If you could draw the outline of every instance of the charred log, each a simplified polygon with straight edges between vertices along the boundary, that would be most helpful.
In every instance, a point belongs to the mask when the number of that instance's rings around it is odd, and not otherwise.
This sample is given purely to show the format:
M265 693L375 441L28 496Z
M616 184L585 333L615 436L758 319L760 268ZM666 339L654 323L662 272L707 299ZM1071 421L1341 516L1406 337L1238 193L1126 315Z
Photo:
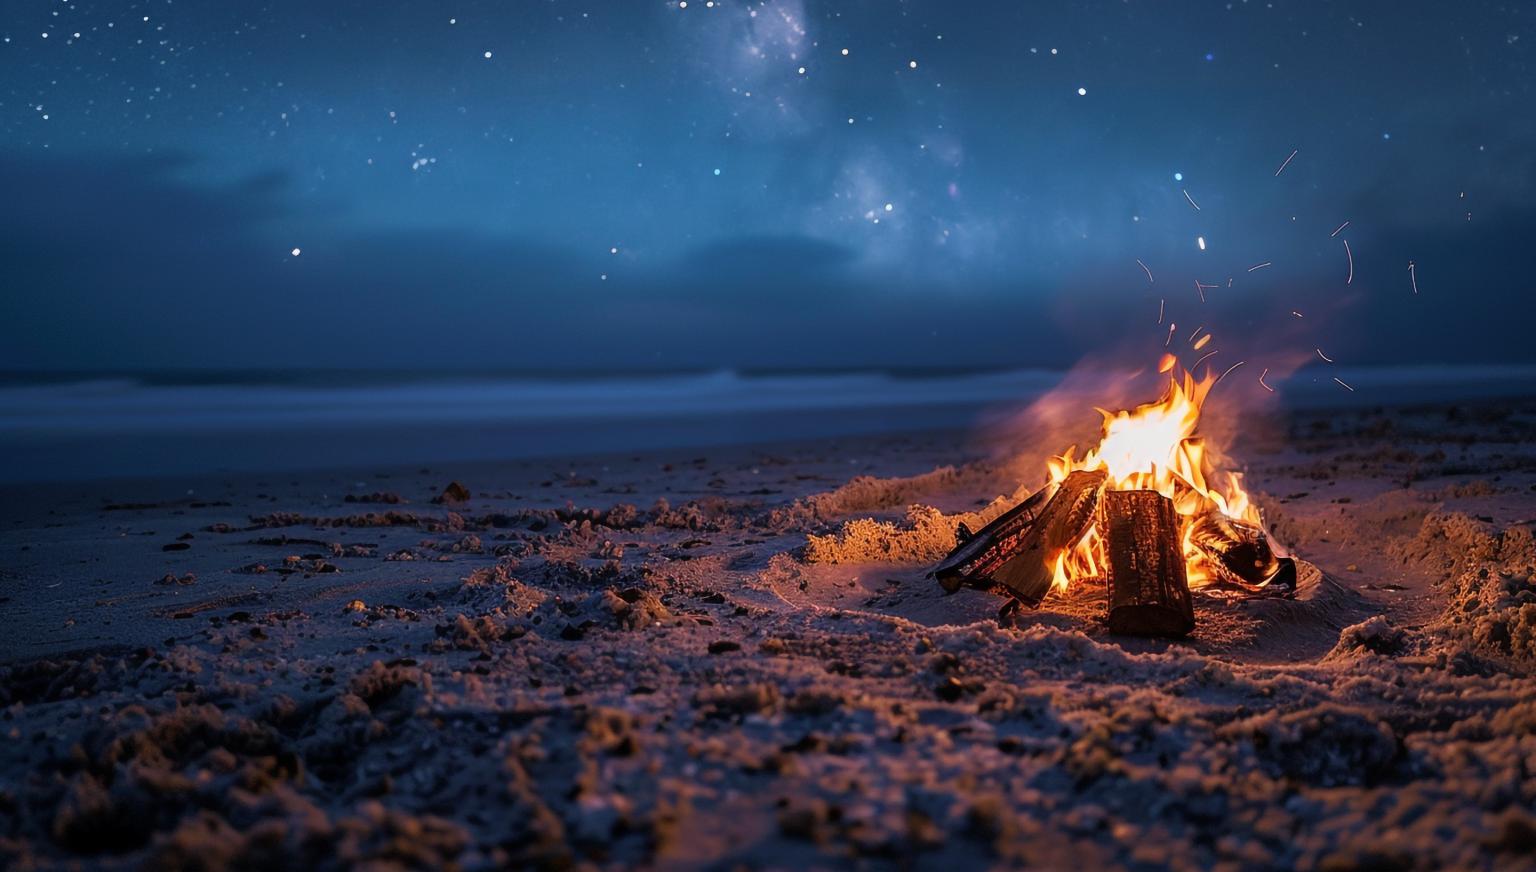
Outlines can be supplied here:
M1256 526L1230 518L1214 509L1193 520L1190 532L1190 542L1208 559L1217 583L1252 590L1261 588L1276 580L1283 567L1280 559L1276 557L1263 530Z
M1315 566L1291 557L1277 559L1278 568L1274 575L1268 580L1262 590L1264 594L1275 596L1293 596L1305 580L1315 583L1320 573Z
M1108 625L1111 632L1130 635L1184 636L1194 629L1195 623L1179 532L1180 519L1171 500L1152 490L1111 491L1103 495L1100 519L1107 553L1109 602Z
M1055 491L1056 485L1048 484L973 534L962 524L957 532L958 545L932 572L947 593L953 593L967 583L977 586L990 587L990 575L1014 553Z
M1101 471L1077 471L1069 475L1060 485L1007 558L990 573L991 580L1005 587L1011 595L1032 608L1037 606L1050 590L1055 570L1049 561L1060 552L1075 545L1092 525L1106 480L1106 474Z

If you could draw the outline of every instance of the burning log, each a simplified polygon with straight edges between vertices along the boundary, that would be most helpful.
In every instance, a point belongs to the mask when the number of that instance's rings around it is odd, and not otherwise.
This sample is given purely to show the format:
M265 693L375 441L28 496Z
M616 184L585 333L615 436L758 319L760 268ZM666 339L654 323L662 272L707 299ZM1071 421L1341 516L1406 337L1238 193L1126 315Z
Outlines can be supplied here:
M1079 471L1071 474L1059 485L1032 519L1025 520L1026 511L1020 513L1006 535L990 537L991 546L984 542L977 557L966 558L968 542L962 544L941 565L949 581L940 580L947 588L964 583L980 585L991 582L1001 585L1009 594L1030 607L1036 607L1050 590L1054 577L1054 568L1048 560L1078 542L1092 524L1106 479L1103 471ZM971 567L969 574L959 574L962 567Z
M1110 630L1121 633L1183 636L1195 628L1190 586L1212 584L1258 596L1282 596L1298 587L1297 566L1288 558L1277 558L1261 525L1260 515L1236 476L1220 476L1196 431L1204 401L1221 377L1210 374L1198 381L1169 353L1158 372L1171 373L1162 399L1117 412L1103 411L1100 443L1079 457L1075 447L1048 462L1055 490L1042 490L974 535L961 527L958 546L932 572L947 592L969 585L1012 596L1001 619L1020 604L1036 607L1052 588L1090 581L1107 581ZM1197 339L1203 328L1188 337L1199 348L1211 339Z
M1016 554L992 573L992 579L1006 587L1012 595L1031 607L1036 607L1050 590L1054 577L1054 568L1049 561L1052 556L1075 545L1092 525L1108 476L1102 471L1079 471L1072 473L1062 482L1022 541Z
M1217 582L1249 590L1266 586L1277 577L1283 567L1281 560L1275 555L1263 530L1257 526L1230 518L1217 510L1211 510L1194 519L1189 534L1191 543L1206 557Z
M961 526L958 536L960 541L956 548L937 565L932 573L947 593L954 593L967 582L990 588L990 576L1017 550L1057 487L1053 483L1042 488L974 534Z
M1108 625L1111 632L1132 635L1183 636L1194 630L1195 622L1180 538L1180 519L1171 500L1152 490L1108 491L1102 498L1101 527L1107 550L1109 604Z
M1294 596L1302 584L1304 579L1314 582L1321 573L1315 566L1292 557L1277 558L1278 568L1265 584L1263 590L1264 595L1288 597Z

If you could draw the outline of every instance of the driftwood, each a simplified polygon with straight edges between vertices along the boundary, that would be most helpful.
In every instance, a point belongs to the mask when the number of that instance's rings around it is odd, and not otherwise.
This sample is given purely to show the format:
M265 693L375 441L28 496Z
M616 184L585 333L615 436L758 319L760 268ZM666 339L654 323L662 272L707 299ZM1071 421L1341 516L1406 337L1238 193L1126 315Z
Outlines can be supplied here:
M1207 559L1217 582L1243 589L1254 590L1265 586L1275 579L1283 567L1280 559L1276 557L1263 530L1256 526L1229 518L1215 509L1196 517L1191 526L1190 541Z
M1032 608L1037 606L1050 590L1054 575L1054 567L1050 562L1059 552L1076 544L1093 522L1107 476L1103 471L1079 471L1070 474L1060 485L1007 560L990 573L991 580L1006 588L1008 593Z
M1171 500L1152 490L1111 491L1103 495L1100 522L1107 552L1109 605L1108 625L1111 632L1132 635L1181 636L1193 631L1195 623L1179 532L1181 522Z
M991 588L990 576L1015 552L1057 487L1053 482L1042 488L974 534L962 527L959 532L960 543L932 572L947 593L953 593L966 583Z

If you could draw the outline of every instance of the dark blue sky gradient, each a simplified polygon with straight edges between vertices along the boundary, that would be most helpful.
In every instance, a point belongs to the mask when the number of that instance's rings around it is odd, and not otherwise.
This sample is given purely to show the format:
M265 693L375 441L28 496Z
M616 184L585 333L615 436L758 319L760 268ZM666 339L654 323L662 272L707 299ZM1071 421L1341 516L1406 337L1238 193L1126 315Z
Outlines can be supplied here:
M1536 235L1536 100L1530 63L1536 7L1485 2L716 2L424 2L0 2L0 368L332 367L557 371L711 367L1068 366L1085 355L1138 356L1163 345L1157 311L1184 325L1210 324L1233 353L1282 356L1322 346L1343 363L1535 361L1530 242Z

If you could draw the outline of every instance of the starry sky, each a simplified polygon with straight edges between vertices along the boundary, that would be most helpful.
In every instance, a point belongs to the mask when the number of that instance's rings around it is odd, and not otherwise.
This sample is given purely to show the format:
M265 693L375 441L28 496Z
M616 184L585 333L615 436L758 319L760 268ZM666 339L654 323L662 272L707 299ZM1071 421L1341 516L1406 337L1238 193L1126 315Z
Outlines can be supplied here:
M1206 324L1237 354L1303 354L1318 348L1348 364L1536 361L1530 241L1536 237L1536 102L1531 64L1536 6L1511 2L1150 2L901 2L897 0L515 0L262 2L0 0L0 366L7 369L324 368L554 372L744 368L1069 366L1086 356L1139 356Z

